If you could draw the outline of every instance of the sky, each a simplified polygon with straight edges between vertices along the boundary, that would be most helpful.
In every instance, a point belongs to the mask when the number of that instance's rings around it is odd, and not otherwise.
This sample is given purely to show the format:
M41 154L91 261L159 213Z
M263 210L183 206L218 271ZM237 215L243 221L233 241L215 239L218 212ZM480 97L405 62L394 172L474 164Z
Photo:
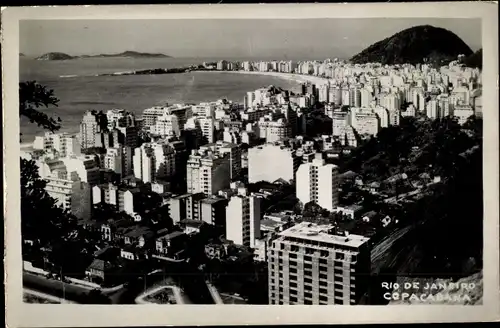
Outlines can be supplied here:
M240 57L255 58L259 57L280 59L350 57L373 43L409 27L426 24L447 29L453 32L463 39L473 51L481 48L481 19L433 18L412 19L404 18L363 18L357 19L328 18L326 19L257 19L170 20L32 20L20 22L20 52L28 56L36 56L49 52L61 52L73 55L108 53L118 53L126 50L161 53L180 58L236 58Z

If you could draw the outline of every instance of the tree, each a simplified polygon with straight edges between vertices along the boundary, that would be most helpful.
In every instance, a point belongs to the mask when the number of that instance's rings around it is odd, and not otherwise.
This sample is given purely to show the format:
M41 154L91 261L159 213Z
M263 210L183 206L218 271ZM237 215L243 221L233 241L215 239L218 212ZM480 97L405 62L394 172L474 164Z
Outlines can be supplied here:
M81 264L80 256L88 246L84 238L79 238L77 221L75 217L57 205L57 201L50 196L45 189L46 181L41 178L38 172L38 167L34 161L21 158L20 162L21 170L20 180L21 194L21 226L23 238L38 241L40 246L51 249L48 256L53 262L54 266L63 271L70 259L76 259L77 264ZM19 115L27 118L32 122L52 132L60 130L60 118L55 119L40 111L41 107L57 106L59 100L54 95L53 91L35 82L35 81L19 83Z
M30 120L31 123L35 123L39 126L52 132L55 132L61 128L61 120L59 117L55 118L50 117L38 109L42 107L48 108L50 106L57 106L60 100L54 96L54 91L33 81L19 83L19 115L25 117Z

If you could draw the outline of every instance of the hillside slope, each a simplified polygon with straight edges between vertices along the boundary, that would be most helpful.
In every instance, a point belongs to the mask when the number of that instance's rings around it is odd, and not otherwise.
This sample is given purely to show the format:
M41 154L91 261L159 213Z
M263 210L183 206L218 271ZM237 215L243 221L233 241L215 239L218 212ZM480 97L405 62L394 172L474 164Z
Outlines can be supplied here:
M410 63L412 64L423 63L427 61L432 62L444 63L457 59L457 56L461 54L468 56L472 54L472 51L468 45L454 33L448 30L427 25L422 25L409 28L397 33L392 36L375 43L351 58L351 62L359 64L373 62L378 62L384 64L399 64Z

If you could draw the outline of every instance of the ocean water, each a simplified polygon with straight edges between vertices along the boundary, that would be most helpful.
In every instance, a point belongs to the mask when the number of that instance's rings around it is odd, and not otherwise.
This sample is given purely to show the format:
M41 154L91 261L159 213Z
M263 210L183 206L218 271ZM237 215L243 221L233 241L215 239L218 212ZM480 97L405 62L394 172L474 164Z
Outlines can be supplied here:
M88 110L107 110L120 107L139 116L144 109L157 105L177 103L197 103L205 101L214 101L221 98L242 102L245 92L266 86L273 85L297 92L299 86L296 82L276 77L255 75L231 74L220 72L195 72L180 74L124 76L92 76L97 74L154 68L164 68L183 67L208 61L216 61L212 59L188 59L168 58L146 59L116 58L94 58L63 61L38 61L30 59L20 58L20 81L29 81L34 80L54 90L54 95L61 100L58 106L42 110L50 116L60 117L62 126L60 132L78 133L82 115ZM42 135L45 131L21 117L22 143L32 142L35 135Z

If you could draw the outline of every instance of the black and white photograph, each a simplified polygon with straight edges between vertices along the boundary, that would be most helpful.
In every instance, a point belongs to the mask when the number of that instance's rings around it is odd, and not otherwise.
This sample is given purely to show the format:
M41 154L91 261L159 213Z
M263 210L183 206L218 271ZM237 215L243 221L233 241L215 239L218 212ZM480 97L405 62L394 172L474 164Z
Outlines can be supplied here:
M290 18L275 11L276 17L162 19L160 14L153 18L94 18L36 17L18 20L17 94L19 114L15 129L7 137L13 144L8 160L19 167L16 186L7 184L6 191L19 187L18 215L7 219L19 225L19 272L9 272L21 279L23 304L73 305L74 312L86 305L133 305L129 311L146 304L176 312L180 305L227 305L252 306L307 305L326 309L340 306L406 306L416 305L481 307L485 305L486 190L483 182L485 151L498 158L498 148L485 143L487 120L498 120L492 91L487 99L484 90L496 82L483 77L485 31L482 17L376 17L352 16ZM487 288L498 289L498 265L489 271L497 280ZM490 227L498 230L498 215L494 212Z

